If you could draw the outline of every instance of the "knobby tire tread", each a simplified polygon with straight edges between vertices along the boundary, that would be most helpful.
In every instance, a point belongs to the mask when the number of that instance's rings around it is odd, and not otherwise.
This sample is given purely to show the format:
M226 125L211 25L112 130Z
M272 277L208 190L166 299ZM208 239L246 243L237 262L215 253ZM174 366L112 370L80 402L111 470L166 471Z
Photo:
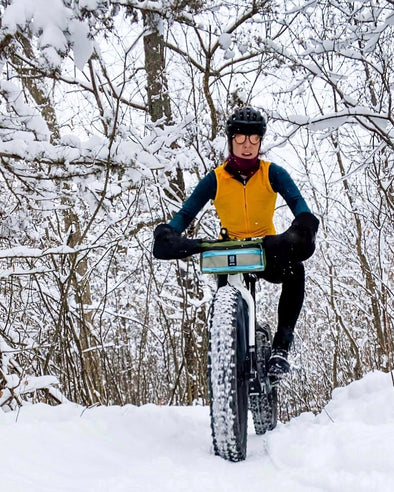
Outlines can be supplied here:
M233 287L227 285L218 289L213 301L210 319L210 342L208 362L208 375L210 395L210 406L211 426L214 452L223 458L235 462L244 460L246 456L248 404L248 383L245 376L246 338L246 325L247 319L241 294Z
M268 375L268 363L271 353L272 336L269 326L265 324L265 336L261 332L256 334L256 347L257 367L258 377L260 381L261 394L249 394L249 407L251 411L256 434L261 435L275 428L277 424L277 388L271 385Z

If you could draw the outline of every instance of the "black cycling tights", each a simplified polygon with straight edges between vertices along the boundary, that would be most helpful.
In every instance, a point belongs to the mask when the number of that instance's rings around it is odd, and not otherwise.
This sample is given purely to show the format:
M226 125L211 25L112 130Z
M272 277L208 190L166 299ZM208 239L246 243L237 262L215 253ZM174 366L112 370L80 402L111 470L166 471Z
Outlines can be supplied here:
M271 257L271 262L267 261L267 267L263 272L259 272L257 276L273 283L282 283L282 290L279 301L278 310L278 326L277 331L274 337L273 347L288 350L293 340L293 335L295 326L303 304L304 296L305 278L304 267L301 262L295 263L289 263L286 265L278 265Z
M256 272L257 277L272 283L282 283L282 290L279 301L278 308L278 327L273 342L273 347L288 350L293 340L293 335L295 326L303 304L305 280L304 266L301 262L282 264L276 255L272 255L266 249L267 263L266 269L262 272ZM226 285L227 279L227 275L218 275L218 288Z

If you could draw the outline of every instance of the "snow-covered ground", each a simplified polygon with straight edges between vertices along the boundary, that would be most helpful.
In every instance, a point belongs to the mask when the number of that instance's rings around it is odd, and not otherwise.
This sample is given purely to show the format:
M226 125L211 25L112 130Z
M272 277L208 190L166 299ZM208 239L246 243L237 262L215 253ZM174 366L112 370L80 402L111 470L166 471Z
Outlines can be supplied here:
M0 413L0 491L5 492L77 492L202 491L229 492L234 491L301 492L389 492L394 491L394 388L390 373L373 372L345 388L335 390L332 399L320 415L303 414L264 436L255 436L250 425L247 461L239 463L229 463L212 454L210 442L209 416L207 407L170 407L147 405L139 408L133 406L85 409L77 405L69 404L52 407L42 404L23 407L19 413Z

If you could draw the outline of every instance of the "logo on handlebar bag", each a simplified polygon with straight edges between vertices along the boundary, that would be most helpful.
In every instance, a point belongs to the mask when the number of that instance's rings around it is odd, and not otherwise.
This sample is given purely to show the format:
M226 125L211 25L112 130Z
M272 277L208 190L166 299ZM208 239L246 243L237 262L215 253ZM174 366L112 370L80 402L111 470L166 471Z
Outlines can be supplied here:
M228 257L228 266L231 267L237 266L237 256L234 254L229 254Z

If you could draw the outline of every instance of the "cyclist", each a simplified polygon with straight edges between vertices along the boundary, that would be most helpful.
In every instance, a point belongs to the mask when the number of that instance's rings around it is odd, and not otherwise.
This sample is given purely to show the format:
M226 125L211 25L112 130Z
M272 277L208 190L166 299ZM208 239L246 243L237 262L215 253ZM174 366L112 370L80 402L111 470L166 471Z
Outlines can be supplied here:
M266 120L258 110L250 107L243 107L235 110L227 120L226 132L228 137L229 155L224 163L206 175L198 184L179 212L177 212L168 224L161 224L155 229L153 253L156 258L163 259L183 258L200 251L201 239L189 239L181 235L208 201L212 199L222 226L227 229L230 238L243 239L254 237L263 237L266 256L266 269L257 275L269 282L283 284L278 307L278 325L273 341L273 349L269 364L269 374L280 377L289 371L288 352L293 340L294 329L304 300L304 285L305 277L303 261L310 257L315 249L315 237L318 229L319 221L311 212L298 188L286 170L277 164L260 159L259 155L262 139L266 132ZM276 199L278 193L283 197L295 217L289 229L281 234L276 234L273 222Z

